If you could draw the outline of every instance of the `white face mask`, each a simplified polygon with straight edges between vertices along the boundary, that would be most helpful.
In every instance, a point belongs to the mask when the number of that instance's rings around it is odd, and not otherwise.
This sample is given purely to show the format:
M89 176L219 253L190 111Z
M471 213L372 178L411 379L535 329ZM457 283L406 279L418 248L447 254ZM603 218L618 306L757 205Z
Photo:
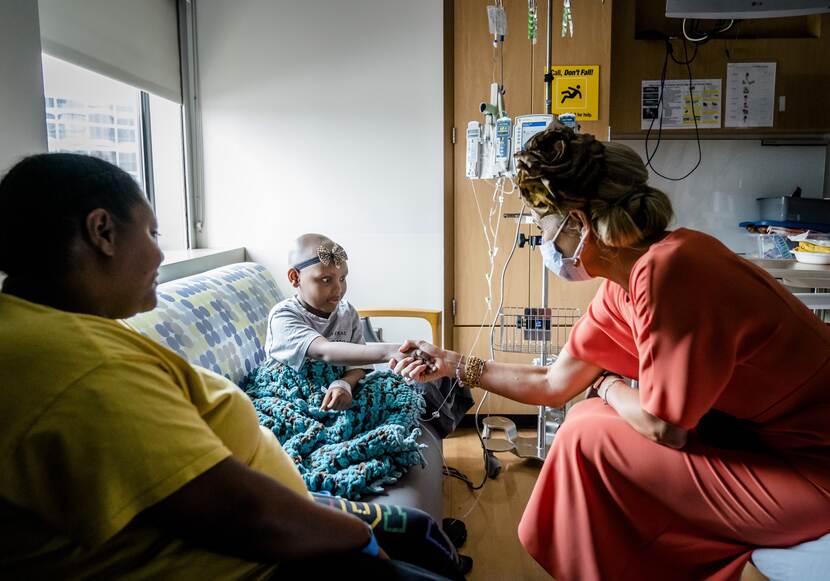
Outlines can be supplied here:
M568 216L563 221L559 228L551 239L543 243L540 248L543 258L544 266L560 278L570 281L584 281L592 278L585 268L580 258L584 243L587 236L587 232L582 235L573 256L569 258L565 258L555 245L555 241L564 228L570 216Z

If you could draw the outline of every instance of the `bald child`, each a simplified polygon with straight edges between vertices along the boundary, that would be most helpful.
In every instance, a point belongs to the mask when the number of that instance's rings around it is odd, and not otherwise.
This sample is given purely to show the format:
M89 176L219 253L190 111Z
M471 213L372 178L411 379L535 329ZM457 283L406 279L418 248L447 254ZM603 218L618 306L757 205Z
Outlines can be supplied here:
M270 358L299 371L307 359L322 361L335 365L345 365L347 369L344 375L327 386L322 408L329 410L341 410L349 408L352 402L352 390L367 373L361 366L388 361L400 357L400 344L380 343L366 344L359 315L354 307L344 300L347 288L348 258L343 248L327 237L319 234L303 234L293 244L288 257L290 267L287 274L289 282L296 290L296 295L277 304L270 312L265 349Z

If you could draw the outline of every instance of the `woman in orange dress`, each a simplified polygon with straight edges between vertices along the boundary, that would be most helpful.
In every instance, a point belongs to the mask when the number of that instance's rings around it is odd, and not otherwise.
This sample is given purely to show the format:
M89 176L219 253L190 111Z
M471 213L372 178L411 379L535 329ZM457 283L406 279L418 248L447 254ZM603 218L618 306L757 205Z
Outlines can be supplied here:
M535 136L518 158L518 184L543 232L545 266L566 280L605 279L588 310L574 328L568 343L550 368L479 361L423 343L418 347L434 359L432 366L403 355L395 369L420 380L456 375L467 382L520 402L560 407L587 388L593 397L574 406L556 436L519 526L519 538L530 554L557 580L737 580L754 547L790 546L830 533L830 329L766 272L738 256L708 235L687 229L665 230L673 214L667 196L646 184L648 173L636 153L625 145L601 142L558 126ZM639 389L631 389L622 377L637 379Z

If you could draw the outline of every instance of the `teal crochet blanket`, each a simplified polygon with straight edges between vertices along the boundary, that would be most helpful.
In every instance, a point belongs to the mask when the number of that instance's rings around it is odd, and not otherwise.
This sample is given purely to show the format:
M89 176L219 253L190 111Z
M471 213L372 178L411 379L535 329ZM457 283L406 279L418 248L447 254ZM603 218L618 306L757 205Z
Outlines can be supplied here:
M253 402L261 424L272 431L298 467L308 489L315 492L326 492L349 499L358 499L366 495L381 493L384 485L396 482L409 467L424 462L420 449L426 446L416 443L420 433L418 422L426 407L423 397L392 372L373 372L353 389L353 407L344 411L326 411L321 408L326 386L342 376L345 368L321 362L306 362L299 372L287 366L270 361L252 372L241 386Z

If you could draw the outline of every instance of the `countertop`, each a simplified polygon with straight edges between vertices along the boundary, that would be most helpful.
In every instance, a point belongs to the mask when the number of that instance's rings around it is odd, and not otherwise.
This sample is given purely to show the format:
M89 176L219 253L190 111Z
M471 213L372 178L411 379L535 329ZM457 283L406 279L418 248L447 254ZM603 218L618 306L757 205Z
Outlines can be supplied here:
M830 288L830 265L809 264L799 262L795 260L774 260L751 258L751 262L762 267L774 277L782 280L785 285L806 288Z

